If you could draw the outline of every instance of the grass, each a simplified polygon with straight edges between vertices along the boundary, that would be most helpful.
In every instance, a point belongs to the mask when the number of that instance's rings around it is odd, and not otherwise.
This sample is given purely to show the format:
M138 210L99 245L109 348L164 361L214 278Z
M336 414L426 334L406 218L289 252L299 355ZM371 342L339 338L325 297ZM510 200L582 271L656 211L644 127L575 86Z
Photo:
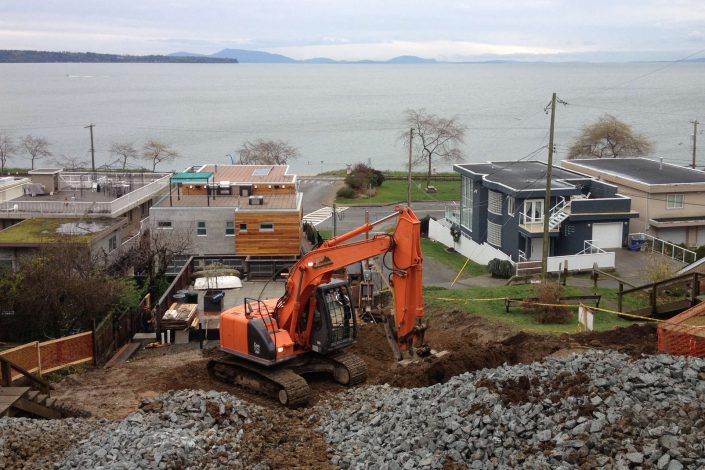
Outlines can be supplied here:
M433 258L457 272L459 272L467 260L464 256L456 252L447 252L444 244L425 238L421 238L421 246L424 257L429 257ZM488 273L486 267L472 261L469 261L463 272L461 278L473 277Z
M27 219L4 230L0 231L0 243L81 243L85 243L89 242L96 237L97 233L75 233L63 234L57 233L57 229L64 224L75 224L80 221L77 219L59 219L37 218L35 219ZM104 225L103 231L115 222L113 221L100 219L96 220L91 219L89 222Z
M387 180L381 186L377 188L376 194L371 198L364 196L350 199L342 198L336 199L336 203L345 205L384 204L390 204L407 201L407 182L399 180ZM413 202L432 201L442 201L459 200L460 196L460 184L456 181L432 181L432 185L439 191L435 193L425 193L425 181L416 180L412 185L411 198Z
M317 176L338 176L343 177L347 176L347 169L340 169L338 170L332 170L323 172L318 174ZM382 173L386 176L398 176L407 177L409 172L405 171L397 171L383 170ZM446 172L437 172L432 174L432 178L435 175L444 176L448 176L461 177L458 173L451 171ZM425 178L428 172L412 171L412 179L418 179Z
M574 333L578 331L577 324L577 308L571 309L573 313L571 320L563 324L542 324L535 321L533 316L524 312L521 307L514 307L505 312L504 297L520 298L533 297L533 287L529 285L517 285L486 288L482 287L450 290L439 288L424 288L424 298L428 316L432 318L435 313L456 310L477 315L491 321L508 327L515 331L520 331L543 334L553 334ZM607 330L620 326L630 326L633 322L621 319L615 315L595 311L594 330L599 331ZM565 288L564 295L579 295L584 292L577 288L569 286ZM488 298L501 298L501 300L481 301L471 299L486 299Z

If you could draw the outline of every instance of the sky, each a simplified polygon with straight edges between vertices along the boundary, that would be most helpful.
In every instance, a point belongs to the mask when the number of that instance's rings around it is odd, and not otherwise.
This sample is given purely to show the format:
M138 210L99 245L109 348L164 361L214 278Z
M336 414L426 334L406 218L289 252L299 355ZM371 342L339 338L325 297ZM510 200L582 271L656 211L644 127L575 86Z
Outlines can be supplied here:
M608 61L673 60L691 55L703 58L705 46L705 1L699 0L393 0L249 0L1 0L0 5L0 49L89 51L102 53L161 54L183 51L207 54L226 48L250 49L284 54L297 59L325 57L341 60L383 60L404 54L447 61L493 60Z

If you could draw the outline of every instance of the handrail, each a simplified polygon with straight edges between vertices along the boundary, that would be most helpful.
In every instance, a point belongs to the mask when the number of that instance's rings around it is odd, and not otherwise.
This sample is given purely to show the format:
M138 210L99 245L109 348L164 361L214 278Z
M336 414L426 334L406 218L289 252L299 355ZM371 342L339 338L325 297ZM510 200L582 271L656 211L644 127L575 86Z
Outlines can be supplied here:
M13 382L11 369L14 369L35 384L35 387L39 389L43 393L47 395L49 394L49 390L53 390L54 388L49 382L35 375L18 365L6 358L7 357L0 356L0 365L1 375L0 373L1 380L0 384L5 387L11 387Z
M628 238L634 238L638 237L649 240L651 243L651 251L665 256L669 256L665 252L666 245L671 247L671 253L670 258L685 263L691 263L697 260L697 256L696 252L667 241L642 232L638 232L636 233L629 233ZM661 248L660 252L654 248L656 243L657 242L661 243ZM675 257L676 250L681 250L682 252L680 259ZM690 255L689 257L690 261L686 261L686 255Z
M598 246L594 244L594 240L584 240L584 249L576 254L579 254L577 255L585 254L606 253L606 251Z
M677 276L664 280L639 286L629 289L623 290L622 294L630 293L642 290L648 290L662 286L667 285L688 279L694 278L694 275L699 273L690 273Z
M258 306L258 311L260 318L268 331L270 331L266 324L267 323L262 313L261 305L263 306L269 317L269 321L271 329L271 334L273 338L274 347L275 353L275 359L278 348L277 349L277 343L276 332L274 326L274 320L272 316L267 307L266 303L259 299L248 298L246 297L243 299L246 316L248 312L249 307L251 314L253 310L249 302L253 300L257 302Z

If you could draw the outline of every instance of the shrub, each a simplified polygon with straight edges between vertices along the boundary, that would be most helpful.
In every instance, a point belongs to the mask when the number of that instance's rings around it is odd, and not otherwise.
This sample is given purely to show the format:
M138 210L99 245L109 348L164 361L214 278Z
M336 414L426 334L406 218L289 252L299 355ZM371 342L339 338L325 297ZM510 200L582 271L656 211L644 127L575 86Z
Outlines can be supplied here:
M348 186L344 186L346 187L341 188L337 191L336 196L338 198L350 199L355 197L356 193L354 189Z
M487 266L488 271L491 273L492 277L506 279L508 279L513 276L514 268L511 262L507 260L503 260L496 258L490 261Z
M362 191L367 189L371 184L373 188L381 186L385 179L384 175L379 171L372 168L362 163L358 163L352 168L351 173L346 176L345 183L351 188L357 191Z
M568 307L558 306L554 306L559 303L564 290L563 286L556 282L547 280L544 280L534 286L534 297L538 298L537 302L541 304L552 304L546 305L526 304L525 310L535 316L536 321L543 324L550 323L564 323L570 319L571 315Z

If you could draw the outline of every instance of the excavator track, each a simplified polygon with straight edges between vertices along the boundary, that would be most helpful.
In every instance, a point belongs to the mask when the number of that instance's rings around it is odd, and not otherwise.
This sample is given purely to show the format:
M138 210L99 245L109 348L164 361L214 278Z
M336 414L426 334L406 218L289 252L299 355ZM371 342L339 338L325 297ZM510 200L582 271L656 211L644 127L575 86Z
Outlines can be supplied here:
M235 358L230 357L219 359L213 359L208 364L209 375L215 379L230 384L239 386L256 393L278 399L280 403L288 407L293 408L307 404L311 396L311 391L305 379L290 369L268 369L240 361Z
M333 375L335 380L343 385L352 386L365 382L367 377L368 368L366 363L358 356L352 353L344 352L328 358L335 364L335 369Z

